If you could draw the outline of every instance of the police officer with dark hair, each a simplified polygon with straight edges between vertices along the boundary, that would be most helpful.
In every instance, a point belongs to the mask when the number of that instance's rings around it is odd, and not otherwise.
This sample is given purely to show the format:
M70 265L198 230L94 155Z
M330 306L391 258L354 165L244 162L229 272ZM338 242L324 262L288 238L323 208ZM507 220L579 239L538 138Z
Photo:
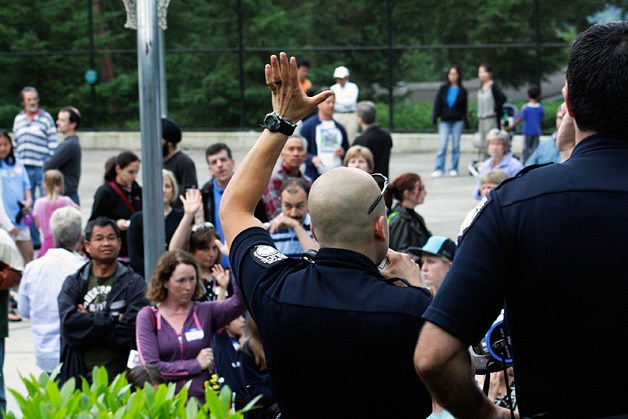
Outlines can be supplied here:
M177 144L181 142L182 136L181 129L173 120L163 118L162 121L162 141L163 163L163 168L169 170L174 173L176 179L181 193L184 194L187 189L196 188L198 187L197 175L194 162L187 154L177 148ZM177 198L174 204L180 207L180 202Z
M372 175L360 170L341 167L327 172L315 181L310 191L309 206L313 230L321 246L317 254L306 260L289 259L276 249L268 233L253 215L256 204L266 188L274 166L295 123L332 94L328 91L309 98L299 90L296 61L281 53L279 61L275 55L266 67L266 81L271 90L274 113L268 114L264 121L265 129L228 185L222 199L220 213L226 237L231 246L230 257L235 276L241 286L247 305L259 328L271 378L271 385L283 415L297 418L342 417L375 417L424 418L431 413L431 397L413 368L412 355L422 322L420 316L430 302L429 292L409 285L419 282L419 268L408 256L388 250L388 229L385 206L382 197L388 181L381 175ZM378 266L383 260L388 267L379 272Z
M504 305L512 340L519 412L525 417L626 417L628 413L625 378L628 374L628 365L624 360L628 343L628 264L626 240L628 233L628 123L628 21L591 26L576 38L570 52L564 90L568 111L559 131L559 150L575 145L571 157L563 163L531 167L492 190L475 211L477 215L460 239L456 258L438 294L424 316L427 321L422 330L415 354L415 363L420 374L438 400L456 417L510 417L510 412L498 409L487 400L475 385L469 365L467 347L478 343Z

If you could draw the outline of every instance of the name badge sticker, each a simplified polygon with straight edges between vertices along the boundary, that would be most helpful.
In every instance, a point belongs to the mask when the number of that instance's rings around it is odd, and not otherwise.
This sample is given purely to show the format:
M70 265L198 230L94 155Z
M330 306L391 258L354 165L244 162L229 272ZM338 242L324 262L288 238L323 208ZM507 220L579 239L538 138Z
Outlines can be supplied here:
M204 338L204 334L203 330L200 330L196 328L192 328L194 329L189 329L185 331L185 336L187 341L190 342L203 339Z

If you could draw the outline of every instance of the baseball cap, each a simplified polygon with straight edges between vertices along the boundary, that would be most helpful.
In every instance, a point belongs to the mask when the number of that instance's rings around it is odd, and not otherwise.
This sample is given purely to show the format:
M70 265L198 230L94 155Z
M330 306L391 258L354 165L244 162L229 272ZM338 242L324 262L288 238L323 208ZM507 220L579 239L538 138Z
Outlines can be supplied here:
M173 121L169 119L163 118L162 121L162 137L165 141L173 144L177 144L181 141L182 135L180 127Z
M344 66L340 66L335 69L333 77L336 78L343 78L348 77L350 73L349 72L348 68Z
M431 255L446 259L449 261L453 261L455 255L456 249L456 245L453 241L446 237L440 236L431 236L421 250L425 254Z

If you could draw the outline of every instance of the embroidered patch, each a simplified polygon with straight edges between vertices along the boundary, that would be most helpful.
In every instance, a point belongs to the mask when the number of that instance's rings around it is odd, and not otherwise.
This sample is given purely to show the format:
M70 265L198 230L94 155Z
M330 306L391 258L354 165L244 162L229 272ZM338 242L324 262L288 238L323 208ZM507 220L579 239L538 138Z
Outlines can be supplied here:
M252 255L255 261L262 266L269 267L288 258L288 257L281 253L275 248L271 246L265 245L259 245L252 249Z
M456 244L459 246L464 235L473 224L482 211L486 206L486 205L491 199L489 194L481 200L477 206L467 215L462 224L459 232L457 237Z

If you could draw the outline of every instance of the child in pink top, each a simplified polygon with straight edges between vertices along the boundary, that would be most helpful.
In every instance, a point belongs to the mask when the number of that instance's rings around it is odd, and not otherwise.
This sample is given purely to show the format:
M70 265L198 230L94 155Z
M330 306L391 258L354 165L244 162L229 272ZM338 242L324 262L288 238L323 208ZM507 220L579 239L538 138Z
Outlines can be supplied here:
M62 173L57 170L47 170L44 175L44 188L47 196L39 198L35 201L32 213L36 224L43 234L43 238L39 252L38 257L44 256L49 249L55 247L49 222L54 210L68 206L78 207L70 198L62 195L64 184L64 179Z

